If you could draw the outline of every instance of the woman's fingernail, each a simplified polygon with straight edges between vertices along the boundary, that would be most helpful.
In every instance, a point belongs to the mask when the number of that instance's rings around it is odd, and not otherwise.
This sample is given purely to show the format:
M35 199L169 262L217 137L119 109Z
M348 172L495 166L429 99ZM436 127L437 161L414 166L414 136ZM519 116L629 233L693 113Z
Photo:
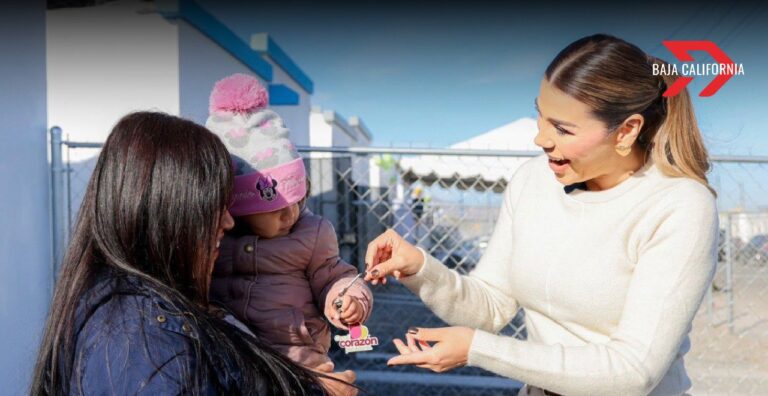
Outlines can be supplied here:
M418 328L414 327L409 327L407 331L409 334L413 334L414 335L418 333Z
M375 269L370 272L372 277L378 278L380 275L380 271L377 269Z

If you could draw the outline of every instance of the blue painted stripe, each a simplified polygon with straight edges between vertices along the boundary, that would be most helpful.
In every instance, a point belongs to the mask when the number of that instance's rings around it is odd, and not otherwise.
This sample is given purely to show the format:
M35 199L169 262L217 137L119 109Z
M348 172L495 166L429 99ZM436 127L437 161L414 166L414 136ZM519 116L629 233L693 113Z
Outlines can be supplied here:
M288 87L284 85L280 84L271 84L268 86L269 98L269 105L298 105L300 100L299 94Z
M313 82L292 60L277 44L272 38L268 36L267 53L289 76L295 80L297 84L303 88L307 93L312 94L313 92Z
M260 54L252 50L249 46L227 27L202 8L195 2L191 0L179 0L179 16L204 34L227 51L261 77L268 82L272 81L273 77L273 72L272 67L268 62L261 58Z
M468 388L479 388L499 390L516 390L521 388L523 384L518 381L506 378L481 375L437 374L424 373L422 372L412 373L389 371L367 370L356 370L356 382L386 383L384 384L416 384L429 386L448 387L457 387L468 393L470 393Z

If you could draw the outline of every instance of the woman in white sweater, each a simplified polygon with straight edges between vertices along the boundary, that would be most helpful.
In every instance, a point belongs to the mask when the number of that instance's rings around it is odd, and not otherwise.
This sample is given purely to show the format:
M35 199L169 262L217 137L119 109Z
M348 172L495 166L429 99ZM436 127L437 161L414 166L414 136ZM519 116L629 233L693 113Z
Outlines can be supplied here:
M376 284L392 274L416 294L441 318L455 327L438 329L412 328L404 341L394 341L400 352L389 364L413 364L440 372L464 365L480 367L527 384L520 394L615 395L681 395L692 387L682 358L690 348L689 336L692 320L711 281L715 269L718 223L715 196L706 179L709 163L687 90L669 98L662 95L675 80L675 76L653 76L652 65L663 61L646 55L640 48L610 35L594 35L576 41L559 53L546 70L536 101L539 132L534 141L546 153L521 165L508 184L497 223L486 252L476 269L466 276L456 273L389 230L368 244L366 279ZM525 309L528 340L497 335L521 307Z

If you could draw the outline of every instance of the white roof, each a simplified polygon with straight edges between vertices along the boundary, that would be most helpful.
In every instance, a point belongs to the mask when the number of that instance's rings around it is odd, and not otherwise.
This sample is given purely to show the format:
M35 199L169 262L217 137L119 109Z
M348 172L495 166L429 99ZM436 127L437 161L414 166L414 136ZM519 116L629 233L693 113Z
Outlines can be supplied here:
M492 188L496 191L502 191L506 183L519 166L530 157L501 157L434 155L420 155L422 156L405 157L400 160L401 172L406 180L414 181L418 179L428 184L438 181L445 186L454 185L460 189L474 188L480 190ZM530 118L522 118L515 121L450 146L451 149L492 150L541 152L541 148L535 145L533 141L537 133L536 121Z
M541 149L533 143L537 132L536 120L529 118L522 118L450 146L450 148L465 149L508 150L511 151L540 151Z

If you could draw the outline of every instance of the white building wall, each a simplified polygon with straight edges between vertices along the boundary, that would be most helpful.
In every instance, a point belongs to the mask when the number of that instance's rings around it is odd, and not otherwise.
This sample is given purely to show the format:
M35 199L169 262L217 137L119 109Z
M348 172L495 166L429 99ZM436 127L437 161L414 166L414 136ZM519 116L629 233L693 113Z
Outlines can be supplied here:
M744 243L749 242L754 236L762 234L768 234L768 212L722 212L720 215L720 224L721 228L725 227L728 221L730 216L731 232L732 237L740 239Z
M325 147L361 147L368 146L370 141L352 126L341 116L332 110L326 110L314 105L310 112L310 143L312 146Z
M291 132L291 138L294 144L301 146L310 145L310 117L309 117L311 106L311 95L300 86L283 70L267 56L266 60L273 66L273 79L272 84L280 84L285 85L294 91L299 94L299 104L287 106L272 106L273 110L280 115Z
M258 77L266 88L269 84L219 44L182 18L168 19L159 14L154 3L136 0L121 0L90 7L54 9L47 12L47 86L48 126L58 125L62 128L65 139L78 142L104 142L116 122L127 113L139 110L153 110L181 116L202 124L207 120L209 96L215 81L234 73L245 73ZM275 63L263 54L264 59L273 66L273 84L284 84L300 95L299 104L294 106L272 106L291 130L291 137L297 145L309 145L309 114L311 95L305 91ZM72 169L66 182L71 192L68 204L73 214L77 211L99 150L82 148L65 150L64 157Z
M327 122L324 117L322 111L317 108L313 108L310 113L309 120L310 135L309 136L309 145L313 147L333 147L333 134L332 125ZM311 157L316 158L330 157L327 154L313 153Z
M314 147L364 147L370 145L370 140L356 128L350 125L343 117L331 110L324 110L319 107L312 107L310 114L310 145ZM369 161L367 161L365 156L351 156L352 174L352 178L355 184L365 186L370 185L369 176ZM327 153L312 153L311 158L328 158L334 156Z
M175 44L179 49L179 87L180 115L201 124L205 124L209 114L209 97L215 82L229 75L236 73L244 73L256 77L266 87L267 83L236 58L193 26L182 20L176 20L179 27L179 42Z
M91 7L54 9L47 12L47 65L49 124L60 126L72 141L103 142L118 119L127 113L138 110L156 110L182 116L202 124L207 118L210 91L217 80L234 73L246 73L259 78L266 87L268 83L215 42L182 19L169 20L158 14L153 3L134 0L122 0ZM284 84L299 94L299 105L272 106L291 130L291 137L297 145L309 145L309 118L311 96L272 60L265 56L265 60L273 66L273 84ZM71 161L82 161L97 155L97 150L73 150L71 154Z
M179 96L178 28L153 11L151 3L129 0L124 0L90 7L47 10L47 101L49 126L59 125L71 141L103 142L117 120L127 113L136 110L158 110L178 115L180 109ZM96 155L98 150L71 150L71 161L81 161Z

